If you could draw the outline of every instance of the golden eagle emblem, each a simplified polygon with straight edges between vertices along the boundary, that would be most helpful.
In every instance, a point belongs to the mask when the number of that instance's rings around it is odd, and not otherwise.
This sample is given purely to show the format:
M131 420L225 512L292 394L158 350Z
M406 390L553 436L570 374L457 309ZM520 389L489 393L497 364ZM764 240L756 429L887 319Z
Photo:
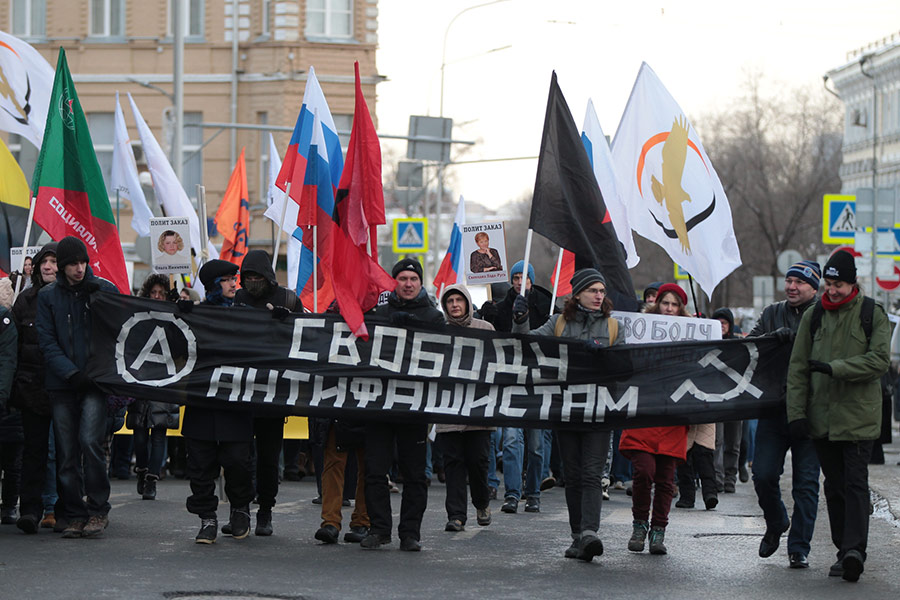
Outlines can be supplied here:
M682 178L685 165L688 143L688 131L686 118L682 117L675 119L673 126L662 148L662 182L651 176L652 192L657 202L666 207L670 221L685 253L690 255L690 243L688 237L688 229L686 225L682 203L691 201L691 197L682 187Z

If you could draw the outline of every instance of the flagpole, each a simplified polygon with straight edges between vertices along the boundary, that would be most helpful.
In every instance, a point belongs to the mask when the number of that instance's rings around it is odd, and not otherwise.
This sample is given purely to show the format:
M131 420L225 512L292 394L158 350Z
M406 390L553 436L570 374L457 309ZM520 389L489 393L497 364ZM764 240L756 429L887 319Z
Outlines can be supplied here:
M30 236L31 232L36 204L36 197L32 197L31 205L29 209L29 213L26 227L25 236L23 242L23 247L27 248L29 245ZM23 276L17 277L12 303L14 303L21 290L21 284ZM24 267L22 273L24 274ZM24 264L24 258L23 260L23 266Z
M318 278L317 276L318 268L317 259L318 261L317 246L317 225L313 225L313 298L314 312L318 313Z
M200 255L201 261L201 266L210 260L208 248L209 243L207 227L207 211L205 201L205 186L197 184L198 203L199 213L199 230L201 241Z
M560 247L555 272L554 282L552 292L550 310L551 315L555 312L555 305L559 284L559 280L564 251L564 248Z
M287 204L289 200L289 194L291 187L291 181L287 181L286 188L284 194L281 215L278 224L277 236L273 255L272 268L275 270L281 243L284 220L286 215Z
M522 282L520 290L520 295L525 296L527 284L527 279L529 268L529 262L533 233L533 229L529 228L527 231L525 251L524 261L522 273ZM533 286L536 282L532 282Z
M699 306L695 294L693 281L692 276L688 274L689 285L692 298L695 310L695 313L699 313Z

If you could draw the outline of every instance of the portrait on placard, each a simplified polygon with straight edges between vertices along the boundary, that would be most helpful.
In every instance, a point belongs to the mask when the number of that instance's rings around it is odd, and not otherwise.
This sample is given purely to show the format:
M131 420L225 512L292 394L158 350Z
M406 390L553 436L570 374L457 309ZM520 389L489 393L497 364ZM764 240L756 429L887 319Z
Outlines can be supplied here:
M502 223L483 223L462 226L463 253L465 265L466 281L467 285L482 285L507 281L507 268L504 227Z
M188 219L183 217L168 217L166 218L151 218L150 223L150 234L153 270L160 273L179 273L191 271L190 238Z

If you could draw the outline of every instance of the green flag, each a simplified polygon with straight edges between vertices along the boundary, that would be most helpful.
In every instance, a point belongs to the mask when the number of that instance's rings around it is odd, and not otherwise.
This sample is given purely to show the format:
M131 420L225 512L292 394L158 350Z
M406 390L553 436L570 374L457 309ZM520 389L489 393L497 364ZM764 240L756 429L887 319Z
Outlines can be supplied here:
M41 151L35 168L32 185L36 199L34 219L55 241L69 235L80 238L87 246L92 272L109 280L123 293L130 293L122 248L106 188L94 150L87 123L68 68L64 49L60 47L59 54Z

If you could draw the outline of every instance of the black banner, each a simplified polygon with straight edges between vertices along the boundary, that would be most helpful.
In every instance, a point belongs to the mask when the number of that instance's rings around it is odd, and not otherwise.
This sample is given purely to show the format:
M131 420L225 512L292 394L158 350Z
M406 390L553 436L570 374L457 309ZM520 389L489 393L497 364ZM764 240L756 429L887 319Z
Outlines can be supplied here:
M336 315L300 315L280 321L257 309L196 306L190 314L178 314L174 304L99 292L92 297L93 329L89 376L110 394L220 408L236 407L290 414L437 423L463 423L526 427L635 427L736 420L771 415L778 411L791 347L772 338L621 346L595 352L577 342L551 337L503 334L463 328L396 327L381 319L366 318L371 340L365 342L352 336L346 324Z

